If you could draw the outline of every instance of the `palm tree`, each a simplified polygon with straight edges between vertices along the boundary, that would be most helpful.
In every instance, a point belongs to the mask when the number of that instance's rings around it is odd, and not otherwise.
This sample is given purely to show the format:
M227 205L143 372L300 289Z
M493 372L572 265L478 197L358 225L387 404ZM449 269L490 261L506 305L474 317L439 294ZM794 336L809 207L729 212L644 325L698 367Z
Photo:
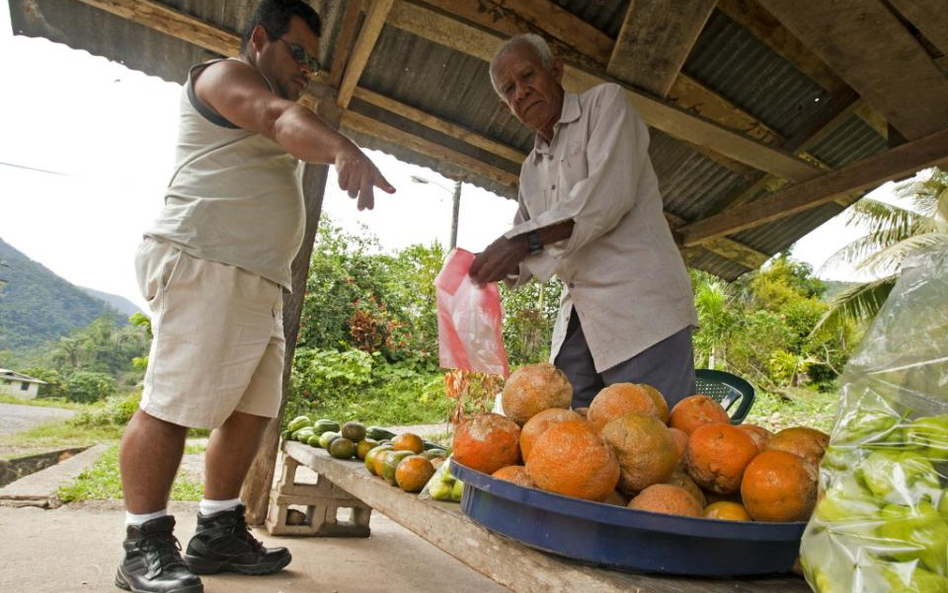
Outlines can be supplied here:
M867 225L870 232L841 249L827 260L825 267L841 264L853 264L856 271L875 275L876 279L856 285L839 294L830 304L829 308L813 329L811 335L823 328L835 327L847 319L859 323L871 321L881 308L900 275L902 265L909 256L936 245L948 243L948 172L933 167L928 175L899 185L895 191L896 195L906 206L894 205L865 197L853 206L847 225Z
M727 338L737 319L730 309L732 298L727 282L709 274L693 272L692 279L694 287L696 309L698 313L700 328L694 336L695 349L699 359L699 364L703 364L712 369L726 365L726 348Z

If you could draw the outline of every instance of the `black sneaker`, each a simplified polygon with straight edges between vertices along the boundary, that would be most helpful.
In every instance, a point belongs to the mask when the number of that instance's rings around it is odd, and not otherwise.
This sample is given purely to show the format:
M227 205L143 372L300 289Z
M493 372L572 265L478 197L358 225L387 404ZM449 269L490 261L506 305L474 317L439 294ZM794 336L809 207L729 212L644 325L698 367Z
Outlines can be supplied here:
M128 526L126 539L123 544L125 556L116 573L115 584L119 588L137 593L203 593L203 586L200 579L185 564L180 554L181 545L172 533L176 520L171 516L164 516L146 522L139 526Z
M196 533L189 543L184 558L191 570L197 574L212 574L225 571L256 575L269 574L277 571L288 565L292 558L290 552L285 548L265 548L251 533L244 516L245 508L242 504L235 508L206 516L198 515Z

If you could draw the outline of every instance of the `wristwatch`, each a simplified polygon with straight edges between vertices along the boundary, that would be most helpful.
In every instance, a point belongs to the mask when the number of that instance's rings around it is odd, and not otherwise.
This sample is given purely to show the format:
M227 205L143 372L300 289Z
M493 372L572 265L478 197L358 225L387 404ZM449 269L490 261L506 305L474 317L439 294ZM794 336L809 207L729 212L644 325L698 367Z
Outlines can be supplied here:
M526 233L527 247L527 251L529 255L537 254L543 251L544 247L537 231L535 230Z

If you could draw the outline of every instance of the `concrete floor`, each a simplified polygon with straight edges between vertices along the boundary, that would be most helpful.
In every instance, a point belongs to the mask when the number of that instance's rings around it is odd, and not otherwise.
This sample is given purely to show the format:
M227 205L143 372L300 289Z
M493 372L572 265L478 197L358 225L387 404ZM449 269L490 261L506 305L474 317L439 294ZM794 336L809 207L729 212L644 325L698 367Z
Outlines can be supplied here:
M510 590L483 576L376 512L372 517L372 536L366 539L274 538L259 528L255 535L269 545L281 545L289 548L295 558L287 569L274 575L259 577L236 575L207 576L203 578L206 593L396 593L400 592L433 593L504 593ZM76 503L53 509L0 507L0 591L7 593L67 593L120 591L113 584L115 569L122 555L121 542L124 536L124 510L118 501L95 501L87 503ZM197 503L172 503L171 508L178 522L176 534L184 547L193 532Z

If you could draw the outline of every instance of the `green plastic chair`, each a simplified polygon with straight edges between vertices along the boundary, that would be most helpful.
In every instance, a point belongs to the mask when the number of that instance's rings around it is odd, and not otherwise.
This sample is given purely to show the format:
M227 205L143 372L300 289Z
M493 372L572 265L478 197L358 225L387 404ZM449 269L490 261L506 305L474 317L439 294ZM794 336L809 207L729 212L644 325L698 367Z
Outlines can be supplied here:
M755 390L749 382L733 374L723 371L708 369L696 369L696 379L697 393L708 395L720 403L729 413L731 424L739 424L743 422L750 410L755 400Z

